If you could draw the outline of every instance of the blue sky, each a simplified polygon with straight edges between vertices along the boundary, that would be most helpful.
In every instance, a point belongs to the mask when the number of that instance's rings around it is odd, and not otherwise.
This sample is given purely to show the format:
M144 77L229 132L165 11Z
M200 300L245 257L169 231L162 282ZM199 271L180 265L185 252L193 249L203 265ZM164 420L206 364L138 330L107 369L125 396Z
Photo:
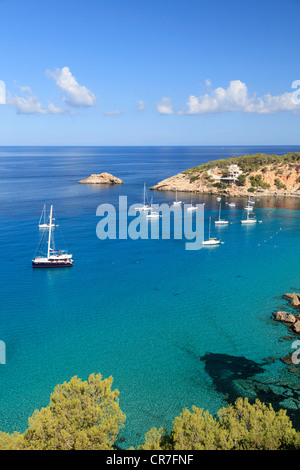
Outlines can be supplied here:
M5 85L5 104L0 104L0 145L289 145L300 145L300 104L296 101L292 82L300 80L299 33L300 0L274 1L265 0L246 2L237 1L167 0L42 0L15 1L0 0L1 27L0 32L0 79Z

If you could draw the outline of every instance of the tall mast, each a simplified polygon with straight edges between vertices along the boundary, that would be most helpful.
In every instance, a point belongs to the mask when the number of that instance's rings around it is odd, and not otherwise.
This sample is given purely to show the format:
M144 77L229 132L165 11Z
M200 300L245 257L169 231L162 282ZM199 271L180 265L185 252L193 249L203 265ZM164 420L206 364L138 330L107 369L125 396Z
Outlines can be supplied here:
M48 246L48 250L47 257L49 260L50 254L51 242L51 238L52 222L52 211L53 207L51 204L50 213L50 222L49 229Z
M146 197L146 185L144 182L144 205L145 207Z

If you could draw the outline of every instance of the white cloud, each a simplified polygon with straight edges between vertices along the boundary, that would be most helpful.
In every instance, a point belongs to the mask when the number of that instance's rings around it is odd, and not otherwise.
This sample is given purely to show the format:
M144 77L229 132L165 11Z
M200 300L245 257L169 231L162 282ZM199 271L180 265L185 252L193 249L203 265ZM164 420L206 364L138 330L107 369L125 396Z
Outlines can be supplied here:
M170 98L165 97L161 99L162 100L158 103L156 103L157 111L161 114L167 114L165 115L173 114L173 106L172 106Z
M293 93L287 92L283 94L275 96L268 94L258 97L255 93L250 97L246 84L238 80L231 81L227 89L220 87L212 90L210 94L205 94L199 97L190 94L187 103L187 110L178 112L181 114L187 114L191 115L240 111L247 113L270 114L288 111L300 111L300 106L295 103L292 98Z
M6 104L6 85L4 81L0 80L0 105Z
M142 100L138 100L137 103L137 107L138 111L144 111L146 108L146 103Z
M105 110L104 115L109 116L114 116L118 115L123 114L123 112L119 110L115 110L111 111L106 111Z
M17 96L11 96L9 92L7 98L7 104L12 106L16 108L17 112L17 114L46 114L46 110L44 109L43 108L37 96L31 94L27 97Z
M49 102L48 107L48 113L53 114L61 114L66 112L66 110L62 108L57 107L51 102Z
M32 93L30 86L19 86L15 81L15 86L19 88L23 94L23 96L12 95L9 91L7 91L6 104L15 108L18 114L60 114L65 112L65 110L61 108L56 107L52 102L49 102L47 107L43 107L42 103L40 101L38 96Z
M272 114L287 111L300 112L300 105L293 101L293 93L286 92L286 93L280 95L274 96L270 94L265 94L262 98L258 98L252 102L249 103L245 109L245 112L249 112L261 114Z
M68 66L61 69L57 68L53 71L47 70L46 73L47 76L54 79L57 85L61 92L65 94L64 100L69 106L76 107L83 107L94 106L96 101L96 97L92 91L85 86L79 84L76 79L72 74Z
M210 79L208 77L205 81L205 85L206 87L210 87L212 84Z
M32 94L30 87L26 86L27 87L18 87L22 90L28 93L27 96L12 96L8 91L7 95L6 104L11 106L15 108L18 114L57 114L65 112L65 110L61 108L56 107L52 102L49 102L47 109L43 107L37 95Z

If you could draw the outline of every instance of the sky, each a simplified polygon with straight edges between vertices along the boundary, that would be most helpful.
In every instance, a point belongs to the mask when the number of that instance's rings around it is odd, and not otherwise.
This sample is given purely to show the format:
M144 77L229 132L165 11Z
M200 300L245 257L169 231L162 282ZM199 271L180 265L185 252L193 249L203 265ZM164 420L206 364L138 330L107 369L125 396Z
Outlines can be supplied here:
M300 0L268 1L196 0L0 0L0 145L255 145L300 145L300 37L299 32Z

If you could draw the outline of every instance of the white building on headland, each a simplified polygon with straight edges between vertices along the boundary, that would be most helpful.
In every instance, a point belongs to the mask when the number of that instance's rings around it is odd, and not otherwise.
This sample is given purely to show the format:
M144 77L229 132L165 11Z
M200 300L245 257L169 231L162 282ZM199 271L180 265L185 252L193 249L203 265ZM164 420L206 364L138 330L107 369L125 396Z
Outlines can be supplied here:
M229 176L227 177L221 177L221 181L230 183L231 182L235 182L242 173L242 171L238 166L237 164L231 164L228 170L229 172Z

